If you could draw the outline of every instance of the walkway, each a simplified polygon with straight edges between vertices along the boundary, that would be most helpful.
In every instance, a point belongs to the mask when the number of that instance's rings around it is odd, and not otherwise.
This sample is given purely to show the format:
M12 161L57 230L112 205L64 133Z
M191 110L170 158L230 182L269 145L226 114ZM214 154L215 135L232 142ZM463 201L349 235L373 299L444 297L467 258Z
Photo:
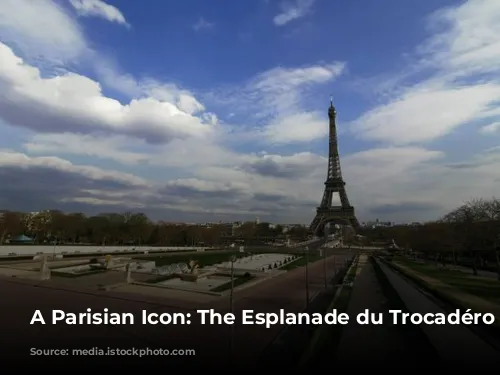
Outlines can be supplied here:
M423 324L419 326L432 343L438 352L441 358L447 363L455 362L464 364L468 362L475 364L479 363L483 364L498 363L500 355L495 349L481 339L465 325L427 325ZM410 312L422 314L431 313L446 313L442 308L394 271L390 267L379 261L382 270Z
M133 347L137 348L192 349L196 350L196 359L185 357L170 357L167 364L198 367L201 363L207 369L228 361L229 346L231 330L228 325L201 325L199 317L193 310L213 308L220 312L227 312L229 305L228 298L223 298L219 304L210 305L150 296L140 296L126 293L97 291L69 285L63 288L53 283L0 277L0 300L4 302L3 323L0 327L9 344L4 353L6 358L25 364L23 354L28 358L29 348L78 348L111 347L120 348ZM240 317L242 309L251 309L257 312L277 312L280 308L290 312L301 312L305 305L305 268L302 267L275 278L235 293L234 306L237 323L234 328L234 361L246 369L256 366L255 360L262 349L277 336L282 327L277 325L269 329L255 325L242 325ZM137 324L131 325L33 325L29 324L35 310L41 310L44 316L49 317L52 309L60 309L67 312L84 312L88 308L95 312L108 308L110 312L129 312L137 315ZM140 325L141 310L146 310L150 313L168 313L183 312L192 314L190 325ZM309 289L311 298L324 287L324 265L322 260L309 265ZM90 357L85 360L87 364L101 362L106 358L112 361L114 357ZM345 252L336 255L337 266L353 254ZM328 257L327 262L327 272L331 277L334 273L333 257ZM166 361L159 356L158 361Z
M355 280L348 309L350 320L348 325L344 326L338 348L335 354L335 360L387 360L397 358L398 361L408 359L417 359L421 354L415 352L404 335L398 327L391 324L388 319L387 312L391 308L377 277L374 268L367 255L361 255L359 260L357 276ZM361 325L356 322L356 316L364 311L368 309L371 313L383 313L385 318L383 324L379 325L370 324L366 325Z

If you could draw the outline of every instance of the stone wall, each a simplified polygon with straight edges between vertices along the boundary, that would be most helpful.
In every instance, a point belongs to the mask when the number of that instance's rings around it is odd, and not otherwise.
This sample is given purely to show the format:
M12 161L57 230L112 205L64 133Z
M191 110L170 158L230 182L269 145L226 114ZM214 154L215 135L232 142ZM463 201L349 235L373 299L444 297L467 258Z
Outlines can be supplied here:
M210 248L204 247L162 247L140 246L60 246L55 246L55 254L66 253L96 253L100 252L105 253L121 252L128 251L133 252L156 251L154 252L163 251L167 252L172 251L203 251ZM26 245L28 246L18 245L13 246L3 245L0 248L0 256L6 256L12 253L19 255L35 255L39 253L50 254L54 254L54 246L48 246Z

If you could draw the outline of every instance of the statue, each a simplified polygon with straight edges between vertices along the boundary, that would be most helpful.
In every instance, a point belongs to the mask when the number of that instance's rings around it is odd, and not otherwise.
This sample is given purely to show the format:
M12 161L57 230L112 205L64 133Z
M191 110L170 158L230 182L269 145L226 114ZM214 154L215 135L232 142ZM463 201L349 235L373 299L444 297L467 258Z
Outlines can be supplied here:
M189 261L188 265L190 273L191 274L197 274L197 273L199 266L198 262L194 260L190 260L192 261Z
M132 282L131 271L131 263L127 263L125 268L126 274L126 281L127 283L131 283Z
M104 268L105 267L107 269L111 266L112 256L110 255L106 255L105 260Z
M48 267L47 256L45 255L43 255L40 270L40 280L49 280L51 277L51 272L49 266Z

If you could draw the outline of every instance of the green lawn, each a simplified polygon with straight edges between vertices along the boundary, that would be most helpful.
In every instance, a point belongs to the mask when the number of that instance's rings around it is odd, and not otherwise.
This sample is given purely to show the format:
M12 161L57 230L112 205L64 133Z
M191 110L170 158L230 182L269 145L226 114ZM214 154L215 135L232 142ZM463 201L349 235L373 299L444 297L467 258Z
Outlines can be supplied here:
M169 280L174 278L177 276L169 274L171 275L162 275L146 280L145 283L155 284L160 282Z
M256 276L248 275L243 275L245 276L236 277L233 282L233 287L235 288L244 284L256 278L254 277ZM211 291L214 292L222 292L230 289L231 287L231 281L228 282L212 289Z
M206 266L229 261L231 256L235 255L239 257L245 256L245 253L241 253L234 251L235 252L213 253L207 253L201 252L198 254L180 254L160 256L136 257L135 259L150 261L155 261L157 267L178 263L186 263L192 260L198 261L200 268Z
M279 269L283 270L287 270L287 271L300 267L305 266L306 262L306 257L302 256L290 263L289 263ZM322 257L318 255L310 255L307 257L309 263L313 263L323 258Z
M493 302L500 303L500 282L493 278L477 277L473 276L472 273L466 273L461 271L437 268L434 263L423 263L412 261L411 259L400 257L395 257L393 260L415 271L436 279L453 287L464 292L489 300Z
M63 277L68 278L76 278L84 276L94 275L97 274L104 273L108 270L102 269L98 269L94 270L91 270L79 273L72 273L60 272L51 270L51 276Z
M345 278L345 284L353 283L355 279L356 275L357 268L357 264L354 264L349 270Z

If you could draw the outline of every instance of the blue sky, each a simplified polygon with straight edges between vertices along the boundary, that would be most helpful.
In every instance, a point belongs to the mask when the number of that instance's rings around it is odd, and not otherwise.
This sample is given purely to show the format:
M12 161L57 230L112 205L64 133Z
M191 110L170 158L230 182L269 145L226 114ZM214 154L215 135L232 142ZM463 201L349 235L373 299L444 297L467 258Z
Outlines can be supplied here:
M460 1L442 0L413 1L269 0L172 0L139 2L132 0L3 0L0 5L0 207L30 211L52 208L89 213L132 210L144 211L153 218L171 221L240 220L254 219L309 223L321 198L326 167L329 98L332 93L338 113L341 161L349 196L361 221L375 219L402 221L433 220L470 198L494 196L500 181L500 2L493 0Z

